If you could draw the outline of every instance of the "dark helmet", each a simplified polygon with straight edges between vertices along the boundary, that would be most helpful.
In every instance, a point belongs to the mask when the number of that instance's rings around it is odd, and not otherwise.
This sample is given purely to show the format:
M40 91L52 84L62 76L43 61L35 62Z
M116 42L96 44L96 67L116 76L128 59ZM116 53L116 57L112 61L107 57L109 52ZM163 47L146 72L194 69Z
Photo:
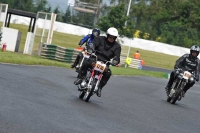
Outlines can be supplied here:
M195 45L193 45L190 49L190 54L193 58L192 53L192 52L196 52L198 57L200 49L199 46Z
M87 46L87 52L91 54L94 50L94 46L93 43L89 43Z
M94 37L96 37L100 35L101 33L100 29L96 28L95 27L92 31L93 38Z

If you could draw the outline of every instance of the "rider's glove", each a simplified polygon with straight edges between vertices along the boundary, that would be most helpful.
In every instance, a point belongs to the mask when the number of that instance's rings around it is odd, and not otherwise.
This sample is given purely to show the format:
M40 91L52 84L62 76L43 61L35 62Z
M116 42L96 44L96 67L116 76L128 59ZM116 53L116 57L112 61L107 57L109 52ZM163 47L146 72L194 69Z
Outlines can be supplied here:
M114 66L118 65L118 61L117 60L113 60L112 63Z
M78 46L79 45L81 47L83 45L82 42L79 42Z

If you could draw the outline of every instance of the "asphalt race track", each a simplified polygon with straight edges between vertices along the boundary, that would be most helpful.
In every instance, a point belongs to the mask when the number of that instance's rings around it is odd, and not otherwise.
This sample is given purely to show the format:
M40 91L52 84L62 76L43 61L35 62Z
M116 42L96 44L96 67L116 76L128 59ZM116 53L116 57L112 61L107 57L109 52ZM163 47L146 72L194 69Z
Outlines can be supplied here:
M171 70L165 69L152 67L148 66L144 66L143 65L142 70L155 71L160 72L169 73L169 74L173 71Z
M91 98L89 102L85 102L78 98L79 93L76 86L73 83L77 73L73 70L55 67L31 66L0 64L0 133L190 133L200 133L200 119L199 115L200 111L200 87L198 84L186 93L186 97L174 105L167 102L164 87L167 83L167 79L161 79L146 77L130 77L112 76L109 82L102 92L102 97L100 98L95 95Z

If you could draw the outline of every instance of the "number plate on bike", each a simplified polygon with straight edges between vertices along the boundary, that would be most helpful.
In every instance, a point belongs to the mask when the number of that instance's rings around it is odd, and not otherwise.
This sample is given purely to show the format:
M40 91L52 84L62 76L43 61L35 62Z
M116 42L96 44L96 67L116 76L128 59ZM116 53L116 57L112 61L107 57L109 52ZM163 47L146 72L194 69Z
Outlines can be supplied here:
M107 65L98 61L97 62L94 68L94 70L96 70L102 72L105 70L106 66Z

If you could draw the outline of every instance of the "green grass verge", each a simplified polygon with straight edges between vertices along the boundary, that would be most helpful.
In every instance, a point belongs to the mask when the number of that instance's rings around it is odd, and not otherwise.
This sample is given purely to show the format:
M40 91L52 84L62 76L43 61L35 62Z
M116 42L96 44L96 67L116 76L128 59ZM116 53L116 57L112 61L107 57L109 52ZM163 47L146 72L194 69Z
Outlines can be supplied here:
M40 57L36 56L25 55L20 53L12 52L2 52L1 50L0 55L0 62L5 63L19 64L30 65L38 65L51 66L55 66L69 68L70 66L70 64L67 64L65 63L52 60L44 59Z
M0 51L0 62L5 63L19 64L30 65L39 65L50 66L54 66L66 68L70 68L71 64L66 63L62 62L60 62L52 60L44 59L37 56L31 56L18 53L14 52L4 52ZM111 67L111 68L113 75L117 75L134 76L148 76L160 78L166 78L165 74L161 72L157 72L147 71L135 69L128 68L116 67Z
M146 76L160 78L167 78L165 73L161 72L150 71L142 70L135 69L131 68L124 68L120 67L122 68L116 67L111 67L112 73L115 75L131 76Z

